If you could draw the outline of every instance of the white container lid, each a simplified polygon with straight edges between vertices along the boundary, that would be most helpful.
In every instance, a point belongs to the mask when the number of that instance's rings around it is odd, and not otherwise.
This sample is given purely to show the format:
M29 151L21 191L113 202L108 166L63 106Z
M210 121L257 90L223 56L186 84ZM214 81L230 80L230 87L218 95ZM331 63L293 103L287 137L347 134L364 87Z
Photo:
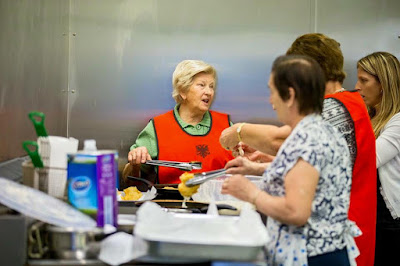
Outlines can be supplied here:
M0 177L0 203L25 215L53 225L63 227L68 227L80 229L96 228L96 223L93 219L66 203L43 192L15 182L2 177Z
M84 140L84 145L83 150L86 151L97 151L96 140L92 139L88 139Z

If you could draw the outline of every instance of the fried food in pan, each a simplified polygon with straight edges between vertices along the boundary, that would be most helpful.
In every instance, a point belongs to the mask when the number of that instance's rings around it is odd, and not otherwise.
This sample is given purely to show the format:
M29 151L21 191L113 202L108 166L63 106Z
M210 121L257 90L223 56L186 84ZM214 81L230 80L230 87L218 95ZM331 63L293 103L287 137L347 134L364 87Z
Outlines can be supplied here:
M142 197L142 193L138 190L136 186L132 186L127 188L123 190L125 191L124 192L125 196L122 195L121 198L123 200L135 201L140 199Z
M191 187L187 187L185 184L188 180L194 177L194 174L186 172L179 177L181 181L182 182L178 185L178 189L180 193L183 197L184 199L182 204L182 208L186 208L186 201L189 200L192 195L196 193L200 185L195 186Z

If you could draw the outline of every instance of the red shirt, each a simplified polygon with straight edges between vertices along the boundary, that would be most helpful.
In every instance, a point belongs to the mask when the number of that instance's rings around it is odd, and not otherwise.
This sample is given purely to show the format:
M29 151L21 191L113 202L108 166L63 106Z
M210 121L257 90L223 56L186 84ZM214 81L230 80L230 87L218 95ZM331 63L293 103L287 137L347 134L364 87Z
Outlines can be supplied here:
M337 93L325 96L325 98L333 98L341 102L348 111L353 121L357 148L357 152L353 168L352 182L351 195L350 193L349 219L355 222L362 232L361 236L355 238L355 241L360 251L360 255L356 259L358 265L374 265L375 243L376 219L377 197L376 193L377 189L376 154L375 149L375 137L365 104L358 92L344 91L346 92Z
M213 111L210 111L211 120L210 129L205 135L191 135L182 129L174 114L173 110L170 111L153 119L154 127L156 132L158 155L158 160L165 160L185 162L196 161L202 162L202 169L190 171L193 172L200 172L214 170L224 168L225 164L233 158L232 153L224 149L219 142L219 138L222 131L226 128L230 126L229 121L229 115ZM164 184L175 183L180 183L179 176L184 172L178 169L167 167L158 167L158 183Z

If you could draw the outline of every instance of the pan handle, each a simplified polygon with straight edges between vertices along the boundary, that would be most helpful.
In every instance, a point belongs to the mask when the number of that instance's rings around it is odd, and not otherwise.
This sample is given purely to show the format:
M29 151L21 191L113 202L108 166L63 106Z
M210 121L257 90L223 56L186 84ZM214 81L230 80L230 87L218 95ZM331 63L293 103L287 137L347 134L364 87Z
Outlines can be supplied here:
M140 181L146 184L148 186L149 190L154 184L150 181L149 180L138 177L131 176L127 176L127 178L131 180Z

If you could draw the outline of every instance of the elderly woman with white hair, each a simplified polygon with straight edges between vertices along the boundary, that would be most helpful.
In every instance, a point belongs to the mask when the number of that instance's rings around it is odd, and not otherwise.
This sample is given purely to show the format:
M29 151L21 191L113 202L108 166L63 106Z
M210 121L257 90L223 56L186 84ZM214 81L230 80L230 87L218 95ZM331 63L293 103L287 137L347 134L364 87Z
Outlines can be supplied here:
M140 167L144 173L156 172L155 183L166 184L180 183L179 177L183 172L178 169L163 167L155 167L155 171L151 171L150 166L142 165L148 160L154 159L176 161L202 161L202 171L213 170L223 168L227 162L233 158L232 153L224 149L219 142L219 136L223 130L231 125L229 115L222 113L210 111L215 95L217 76L215 68L205 62L197 60L184 60L177 65L173 75L172 83L173 87L172 95L176 103L174 109L153 118L138 136L128 155L129 164L123 170L137 176ZM146 177L146 174L141 177Z

